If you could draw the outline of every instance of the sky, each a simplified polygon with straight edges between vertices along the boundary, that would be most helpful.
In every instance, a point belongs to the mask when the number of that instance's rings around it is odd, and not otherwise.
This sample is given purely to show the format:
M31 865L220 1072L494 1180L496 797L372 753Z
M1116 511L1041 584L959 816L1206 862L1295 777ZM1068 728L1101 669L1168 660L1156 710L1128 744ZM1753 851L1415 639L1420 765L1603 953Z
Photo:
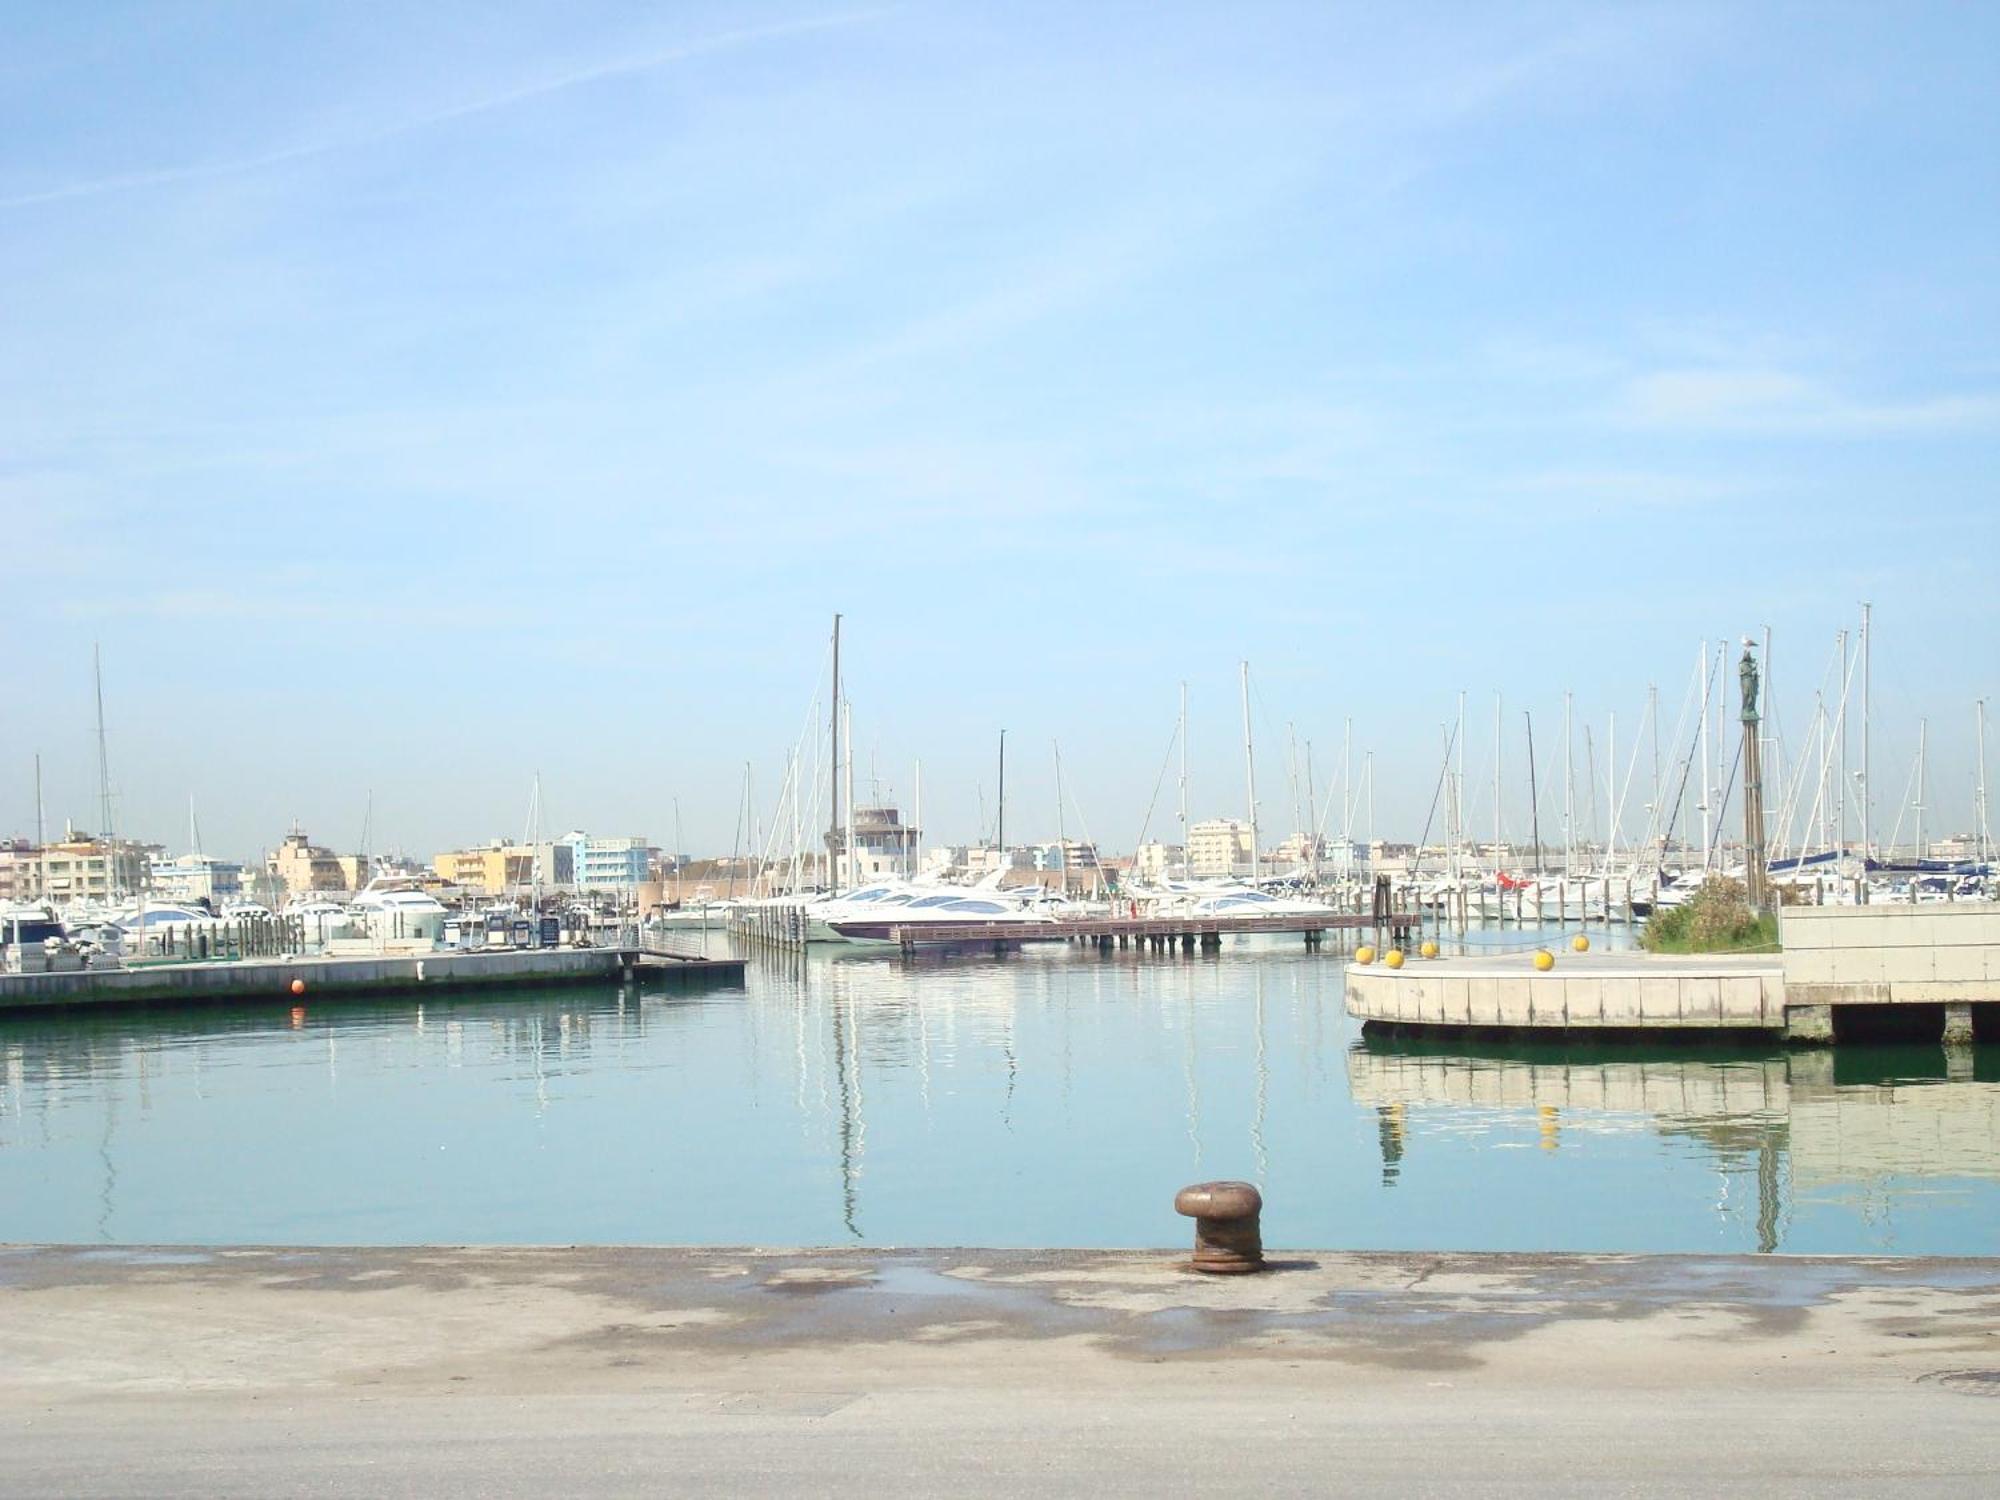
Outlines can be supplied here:
M1007 730L1009 838L1054 836L1061 747L1064 830L1121 850L1177 819L1175 725L1186 682L1191 815L1242 815L1245 661L1263 830L1288 826L1309 747L1323 827L1340 831L1342 743L1374 758L1371 832L1435 836L1442 747L1467 695L1466 817L1490 826L1497 694L1503 830L1528 833L1527 714L1533 714L1542 823L1559 814L1566 693L1580 778L1598 786L1615 754L1630 838L1652 793L1648 692L1657 686L1666 782L1693 736L1682 710L1703 644L1771 634L1770 684L1783 759L1803 757L1836 640L1871 602L1873 818L1903 815L1924 720L1930 832L1971 825L1975 699L2000 696L2000 152L2000 9L1961 5L894 5L98 1L0 11L0 834L34 831L36 754L50 826L99 822L92 646L99 647L117 830L187 848L191 802L208 851L250 857L298 821L320 842L417 853L524 832L537 774L545 825L637 834L704 854L739 844L745 777L766 826L793 746L823 739L828 627L840 611L861 793L922 803L930 837L961 842L992 829L998 732Z

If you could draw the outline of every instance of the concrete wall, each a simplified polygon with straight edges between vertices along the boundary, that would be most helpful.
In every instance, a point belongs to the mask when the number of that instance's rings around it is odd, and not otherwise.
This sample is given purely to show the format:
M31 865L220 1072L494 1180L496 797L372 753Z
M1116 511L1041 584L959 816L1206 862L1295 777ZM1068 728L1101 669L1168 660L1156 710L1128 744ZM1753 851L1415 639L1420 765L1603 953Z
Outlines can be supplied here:
M606 949L547 949L488 953L432 953L421 958L403 957L308 959L166 965L60 974L32 974L0 977L0 1008L49 1008L98 1004L200 1002L242 998L264 1000L288 998L292 979L305 980L307 1003L350 995L395 993L439 987L617 981L627 971L635 955Z
M1780 1029L1784 1023L1784 990L1778 974L1767 962L1755 967L1722 958L1708 972L1668 971L1644 976L1630 973L1565 973L1561 965L1551 973L1470 974L1416 966L1399 970L1355 965L1348 968L1346 1009L1358 1019L1392 1023L1545 1029L1708 1028Z
M1934 903L1838 907L1783 908L1781 919L1782 958L1786 998L1793 1005L1916 1003L1955 1003L2000 1000L2000 903Z

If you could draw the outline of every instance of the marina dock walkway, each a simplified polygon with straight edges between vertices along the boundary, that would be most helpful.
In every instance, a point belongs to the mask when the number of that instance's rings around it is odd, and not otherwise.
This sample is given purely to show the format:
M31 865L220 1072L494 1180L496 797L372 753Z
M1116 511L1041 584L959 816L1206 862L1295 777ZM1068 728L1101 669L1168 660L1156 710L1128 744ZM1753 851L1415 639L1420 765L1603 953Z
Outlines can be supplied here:
M692 957L633 948L548 948L491 951L469 950L338 958L305 957L138 965L125 968L0 975L0 1012L127 1005L292 1000L310 1003L397 994L575 984L639 982L674 985L741 982L745 967L743 959Z
M8 1495L477 1496L747 1494L1020 1496L1206 1494L1967 1496L2000 1484L2000 1261L1965 1260L1471 1254L1278 1253L1281 1269L1256 1277L1196 1278L1169 1252L576 1249L98 1249L0 1248L0 1446Z

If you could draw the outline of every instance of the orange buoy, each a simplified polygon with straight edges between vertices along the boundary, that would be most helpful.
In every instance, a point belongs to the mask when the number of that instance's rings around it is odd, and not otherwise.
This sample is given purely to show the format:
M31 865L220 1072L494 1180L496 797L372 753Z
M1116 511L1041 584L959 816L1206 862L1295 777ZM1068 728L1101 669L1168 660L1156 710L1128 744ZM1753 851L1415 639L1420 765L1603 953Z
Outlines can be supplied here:
M305 981L301 978L295 978L290 981L289 989L292 996L302 996L306 991Z

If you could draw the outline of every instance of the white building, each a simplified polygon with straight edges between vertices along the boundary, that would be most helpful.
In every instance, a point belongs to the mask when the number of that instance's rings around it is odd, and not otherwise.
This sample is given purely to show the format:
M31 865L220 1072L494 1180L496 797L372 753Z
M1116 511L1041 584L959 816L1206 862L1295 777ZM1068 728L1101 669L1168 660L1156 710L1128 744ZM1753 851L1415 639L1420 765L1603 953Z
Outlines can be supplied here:
M152 892L165 900L181 902L206 901L215 906L242 898L244 867L239 863L196 853L152 865Z
M1182 872L1185 864L1186 852L1183 845L1152 841L1141 846L1135 853L1133 867L1134 878L1141 884L1157 884Z

